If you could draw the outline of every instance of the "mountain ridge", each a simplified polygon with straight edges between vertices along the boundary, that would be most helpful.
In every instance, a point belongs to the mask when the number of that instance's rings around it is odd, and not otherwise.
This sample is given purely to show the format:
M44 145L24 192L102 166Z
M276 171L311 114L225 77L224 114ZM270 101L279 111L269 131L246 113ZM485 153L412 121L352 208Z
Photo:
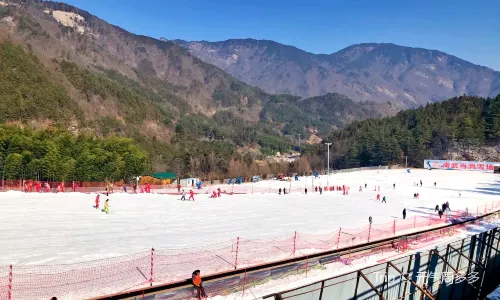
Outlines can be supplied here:
M228 160L240 160L244 157L260 158L291 150L297 142L296 136L307 138L313 132L325 135L333 128L341 127L351 120L396 113L397 109L386 104L382 113L370 103L358 103L340 96L331 96L329 101L317 101L317 109L329 113L333 107L338 116L334 119L324 120L301 109L299 96L266 93L262 89L245 84L216 66L204 62L177 44L131 33L68 4L40 1L10 0L0 7L0 66L7 71L0 73L0 90L4 88L4 100L0 104L0 123L11 123L35 128L62 127L77 135L86 134L101 136L132 137L149 155L153 170L175 169L180 174L220 174L226 172ZM252 149L245 153L240 149ZM338 100L338 106L331 105Z
M431 50L423 48L402 46L391 43L362 43L349 46L330 54L316 54L302 50L294 46L284 45L274 41L249 39L230 39L225 41L215 42L190 42L179 40L172 40L203 60L219 67L242 81L258 86L268 92L279 93L283 92L306 97L313 97L331 92L343 94L357 101L372 100L378 102L391 101L403 108L413 107L465 94L495 97L500 91L500 73L488 67L477 65L439 50Z

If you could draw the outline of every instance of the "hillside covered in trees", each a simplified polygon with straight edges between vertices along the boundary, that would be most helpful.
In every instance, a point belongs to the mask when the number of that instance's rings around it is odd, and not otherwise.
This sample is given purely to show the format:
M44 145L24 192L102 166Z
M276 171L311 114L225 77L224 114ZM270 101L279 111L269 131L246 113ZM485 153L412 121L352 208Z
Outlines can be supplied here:
M127 138L113 137L105 139L97 138L83 134L76 136L65 130L53 128L41 131L35 131L28 129L21 129L16 126L0 125L0 170L2 170L2 179L25 179L63 181L75 180L82 181L94 181L117 180L125 178L130 179L134 176L148 172L149 165L147 153L135 144L132 140Z
M484 98L464 96L437 103L429 104L424 107L402 111L395 116L391 117L354 122L345 128L333 131L325 141L332 142L330 163L332 168L343 168L397 164L404 164L406 155L410 166L423 167L423 159L434 158L449 158L454 153L460 155L462 159L474 159L473 153L478 147L490 145L498 145L500 138L500 95L495 98ZM311 156L326 157L326 145L316 145L308 148L305 152Z
M43 131L48 128L66 129L76 137L82 134L100 138L126 137L134 140L147 154L149 171L173 171L182 176L226 176L231 159L237 161L261 159L268 155L289 151L298 143L297 138L307 139L311 131L326 134L334 127L341 126L354 119L385 115L394 111L380 113L370 107L362 109L368 103L358 103L343 97L337 106L331 104L338 100L331 96L327 102L318 101L317 108L327 112L334 108L340 117L333 122L300 109L305 100L292 95L273 95L239 81L221 70L198 59L176 44L130 33L77 8L63 3L13 0L0 5L0 16L4 22L0 22L0 124L13 124ZM71 20L81 20L70 25L61 21L58 17L65 16ZM351 115L354 110L361 110L362 114ZM0 169L5 161L0 160ZM18 177L24 176L22 170Z

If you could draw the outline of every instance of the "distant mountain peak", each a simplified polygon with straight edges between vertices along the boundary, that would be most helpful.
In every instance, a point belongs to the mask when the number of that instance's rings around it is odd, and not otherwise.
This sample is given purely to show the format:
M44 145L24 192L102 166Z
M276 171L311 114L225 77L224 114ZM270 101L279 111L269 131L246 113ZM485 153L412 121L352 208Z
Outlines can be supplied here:
M305 97L311 97L333 92L345 95L357 101L369 100L379 102L390 101L402 108L413 107L430 102L438 101L465 94L485 97L497 95L500 91L500 73L489 68L477 65L441 51L421 48L401 46L393 43L362 43L352 45L331 54L315 54L290 46L267 40L243 39L231 39L219 42L176 42L206 62L216 65L240 80L273 93L289 93ZM237 55L237 60L231 59L232 55Z

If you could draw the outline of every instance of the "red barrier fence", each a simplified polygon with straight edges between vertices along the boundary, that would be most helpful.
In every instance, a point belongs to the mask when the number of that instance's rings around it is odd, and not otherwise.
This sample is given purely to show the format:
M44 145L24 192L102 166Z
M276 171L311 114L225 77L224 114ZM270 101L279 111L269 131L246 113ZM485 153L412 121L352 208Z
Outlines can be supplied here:
M0 299L50 299L53 295L63 299L84 299L124 291L135 288L182 280L190 276L192 270L201 269L204 274L208 274L236 269L287 258L355 245L390 237L395 235L422 229L429 226L441 225L447 221L446 216L441 219L432 216L426 217L418 216L404 220L397 220L382 224L372 224L356 229L340 228L329 234L310 234L295 232L289 236L267 240L248 240L238 237L231 242L186 249L155 249L125 256L79 263L47 266L41 265L0 266ZM490 205L479 206L472 211L468 210L450 212L449 218L479 215L497 210L500 206L500 202L495 202Z

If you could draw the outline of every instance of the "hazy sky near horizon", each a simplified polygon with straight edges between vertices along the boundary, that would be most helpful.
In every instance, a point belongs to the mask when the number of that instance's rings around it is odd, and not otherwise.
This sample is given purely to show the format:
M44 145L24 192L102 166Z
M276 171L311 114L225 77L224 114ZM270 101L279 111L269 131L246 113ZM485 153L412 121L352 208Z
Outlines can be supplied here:
M500 0L482 0L478 1L452 0L397 0L378 1L370 0L312 0L308 1L282 0L264 0L242 1L220 0L187 0L183 1L161 0L61 0L80 8L128 31L157 38L163 37L171 39L219 41L234 38L249 38L273 40L285 44L292 45L309 52L330 54L353 44L372 42L384 42L407 46L439 50L477 64L483 65L500 71Z

